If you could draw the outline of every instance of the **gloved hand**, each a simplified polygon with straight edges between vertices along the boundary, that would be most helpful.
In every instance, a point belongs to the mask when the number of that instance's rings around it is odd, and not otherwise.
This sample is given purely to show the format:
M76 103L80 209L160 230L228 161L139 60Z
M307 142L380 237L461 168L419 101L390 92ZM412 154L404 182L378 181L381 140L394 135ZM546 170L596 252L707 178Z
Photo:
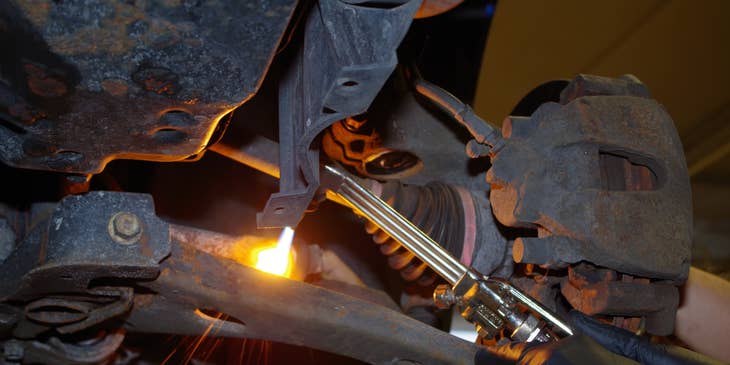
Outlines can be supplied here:
M613 364L676 365L710 365L721 364L720 362L700 354L678 347L651 343L648 338L637 336L623 329L597 322L577 311L572 311L569 316L576 335L552 343L510 343L481 350L475 356L475 365L500 364L534 365Z

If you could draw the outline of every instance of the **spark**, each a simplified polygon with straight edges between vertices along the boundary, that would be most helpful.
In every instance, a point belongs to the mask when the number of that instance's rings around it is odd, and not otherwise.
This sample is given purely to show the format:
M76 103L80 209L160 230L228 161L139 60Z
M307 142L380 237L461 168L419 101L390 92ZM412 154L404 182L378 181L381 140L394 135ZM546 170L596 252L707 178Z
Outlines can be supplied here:
M291 256L291 247L294 235L294 230L289 227L285 227L279 237L276 246L258 251L257 260L255 267L259 270L269 273L281 276L287 276L290 268Z
M193 345L188 347L189 348L185 351L189 353L185 360L182 364L188 364L193 357L200 346L206 338L210 333L214 326L221 322L220 320L223 314L221 313L217 313L216 317L214 317L215 320L211 322L203 333ZM192 351L189 350L192 346ZM200 310L195 310L198 311Z

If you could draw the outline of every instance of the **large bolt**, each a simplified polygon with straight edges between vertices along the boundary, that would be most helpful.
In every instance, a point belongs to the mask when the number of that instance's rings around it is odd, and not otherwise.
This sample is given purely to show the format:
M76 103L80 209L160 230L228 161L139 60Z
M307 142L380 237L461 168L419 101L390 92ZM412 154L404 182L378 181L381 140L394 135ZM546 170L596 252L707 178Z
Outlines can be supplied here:
M112 217L109 222L109 227L108 227L110 235L117 243L128 245L136 243L139 239L142 233L142 224L139 218L134 214L127 212L119 212Z

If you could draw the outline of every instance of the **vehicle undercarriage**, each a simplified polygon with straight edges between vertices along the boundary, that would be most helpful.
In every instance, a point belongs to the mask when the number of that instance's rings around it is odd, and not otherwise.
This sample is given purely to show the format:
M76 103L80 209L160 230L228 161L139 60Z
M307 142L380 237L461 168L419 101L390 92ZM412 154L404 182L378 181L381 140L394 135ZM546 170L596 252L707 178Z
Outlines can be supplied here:
M323 166L337 166L355 177L464 264L492 277L507 281L560 316L573 308L635 332L661 336L672 335L680 285L688 278L692 216L689 180L682 146L670 116L635 76L615 78L582 75L537 86L499 126L482 121L465 103L429 81L413 51L418 37L408 33L414 18L445 12L459 1L249 1L13 1L1 3L0 157L4 185L0 202L0 338L5 363L104 364L191 363L278 363L471 364L479 345L445 333L449 312L435 308L431 293L444 280L383 229L357 214L328 190ZM289 272L282 277L255 269L257 253L275 244L282 227L296 227ZM487 342L510 337L505 331L489 334Z

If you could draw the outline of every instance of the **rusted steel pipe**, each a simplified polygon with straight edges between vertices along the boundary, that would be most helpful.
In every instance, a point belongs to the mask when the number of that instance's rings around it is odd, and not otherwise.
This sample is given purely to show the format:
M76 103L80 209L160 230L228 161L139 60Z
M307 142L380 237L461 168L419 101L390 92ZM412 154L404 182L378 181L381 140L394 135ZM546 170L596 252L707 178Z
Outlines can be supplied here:
M237 146L222 142L217 143L208 148L210 150L228 158L267 174L276 178L280 178L279 159L279 147L278 143L262 136L257 135L245 141L243 145Z

